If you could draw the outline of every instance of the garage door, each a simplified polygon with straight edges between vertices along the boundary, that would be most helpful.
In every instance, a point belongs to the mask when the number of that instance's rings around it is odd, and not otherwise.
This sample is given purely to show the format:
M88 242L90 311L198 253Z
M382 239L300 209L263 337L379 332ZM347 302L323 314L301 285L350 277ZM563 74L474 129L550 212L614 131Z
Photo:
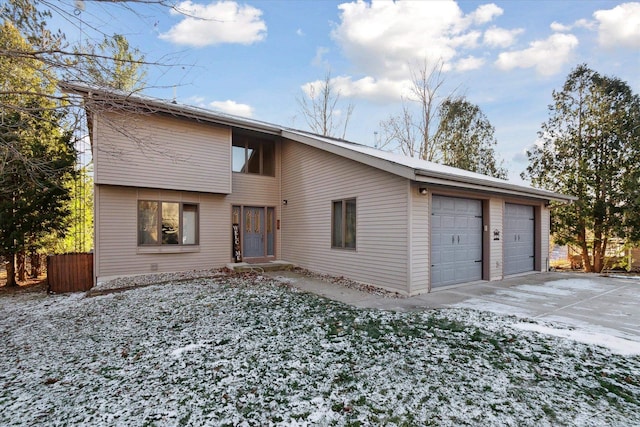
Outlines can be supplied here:
M535 254L535 231L534 208L535 207L508 203L505 204L504 225L504 274L506 275L526 272L534 270Z
M431 230L431 287L435 287L480 280L482 279L482 202L478 200L440 196L433 196L432 201Z

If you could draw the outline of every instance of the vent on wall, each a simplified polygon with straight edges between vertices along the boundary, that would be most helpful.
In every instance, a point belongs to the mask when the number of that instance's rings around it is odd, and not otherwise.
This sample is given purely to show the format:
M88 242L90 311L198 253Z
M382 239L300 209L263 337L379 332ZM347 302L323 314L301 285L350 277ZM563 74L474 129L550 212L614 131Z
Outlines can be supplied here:
M157 263L154 263L150 264L150 269L153 273L154 272L158 271L158 265Z

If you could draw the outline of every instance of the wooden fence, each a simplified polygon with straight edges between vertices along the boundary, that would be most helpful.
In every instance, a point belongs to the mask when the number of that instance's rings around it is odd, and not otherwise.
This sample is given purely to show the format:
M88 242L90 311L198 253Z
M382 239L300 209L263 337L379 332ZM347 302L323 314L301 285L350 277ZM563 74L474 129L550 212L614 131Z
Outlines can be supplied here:
M47 268L48 288L49 292L57 293L87 291L93 286L93 253L72 253L74 254L54 255L47 257Z

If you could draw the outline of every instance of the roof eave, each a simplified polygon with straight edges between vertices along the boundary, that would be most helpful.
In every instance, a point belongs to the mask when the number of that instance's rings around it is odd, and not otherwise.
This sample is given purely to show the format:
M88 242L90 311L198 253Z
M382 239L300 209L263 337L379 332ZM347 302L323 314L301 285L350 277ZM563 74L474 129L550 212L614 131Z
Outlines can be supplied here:
M402 177L413 180L415 179L415 173L412 168L383 159L343 147L327 143L306 135L295 132L289 131L285 129L281 132L283 137L307 145L347 158Z
M545 200L563 202L573 202L578 198L561 194L546 190L529 187L524 187L516 184L512 184L506 181L503 183L471 177L463 177L430 171L420 170L415 170L416 181L429 184L468 189L472 189L480 191Z
M130 93L119 92L66 82L60 82L59 85L62 91L83 96L86 99L111 102L117 101L134 107L138 107L152 113L162 113L174 116L187 118L202 122L213 123L220 125L247 130L257 131L267 133L274 135L280 135L282 128L278 126L263 122L252 120L247 120L229 115L220 114L197 108L140 96Z

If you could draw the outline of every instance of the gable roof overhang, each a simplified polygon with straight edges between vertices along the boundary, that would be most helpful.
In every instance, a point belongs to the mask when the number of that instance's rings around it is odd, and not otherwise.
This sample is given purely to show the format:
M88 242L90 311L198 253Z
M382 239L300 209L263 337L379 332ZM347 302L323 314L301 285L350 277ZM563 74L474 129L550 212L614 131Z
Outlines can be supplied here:
M571 202L578 198L529 186L525 183L516 183L402 155L339 139L323 136L300 130L288 128L257 120L235 116L155 98L108 89L91 87L85 84L62 82L58 84L63 91L83 96L87 110L106 109L125 110L142 114L164 114L206 123L226 126L236 129L252 131L278 136L347 158L413 181L446 188L469 190L492 194L508 195L546 201Z
M60 82L59 86L62 91L83 96L86 109L93 111L126 111L141 114L163 114L192 120L203 123L210 123L245 130L253 131L275 135L280 135L282 127L269 123L235 116L202 108L180 104L174 102L127 92L95 87L80 83L66 82Z
M516 183L418 159L411 158L393 153L386 152L370 147L290 129L285 129L282 133L283 137L374 167L419 183L423 183L445 188L476 191L484 193L506 195L546 201L571 202L577 199L573 197L529 186L524 183Z

